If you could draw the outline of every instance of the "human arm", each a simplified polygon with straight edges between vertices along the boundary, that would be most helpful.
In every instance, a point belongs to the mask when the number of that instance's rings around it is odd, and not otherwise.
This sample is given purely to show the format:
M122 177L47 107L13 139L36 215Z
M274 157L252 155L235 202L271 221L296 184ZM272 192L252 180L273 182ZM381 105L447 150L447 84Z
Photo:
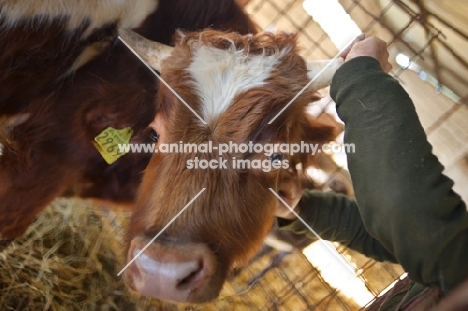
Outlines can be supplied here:
M338 242L371 258L381 261L385 261L396 262L395 257L382 246L378 241L368 234L362 222L355 200L349 197L339 194L308 190L304 190L300 201L296 209L299 213L300 218L306 222L321 238L325 240ZM283 229L289 230L297 234L305 234L313 239L317 238L301 220L297 219L290 221L283 219L278 220L279 226Z
M356 152L348 154L348 164L352 178L359 210L368 232L382 243L384 247L394 254L413 280L428 285L436 285L444 291L449 290L468 276L468 216L465 203L452 190L453 182L442 173L443 167L435 156L419 121L411 99L398 82L382 70L381 60L372 56L360 56L356 55L348 60L336 73L331 85L331 95L337 104L337 111L340 117L345 123L345 143L354 143Z

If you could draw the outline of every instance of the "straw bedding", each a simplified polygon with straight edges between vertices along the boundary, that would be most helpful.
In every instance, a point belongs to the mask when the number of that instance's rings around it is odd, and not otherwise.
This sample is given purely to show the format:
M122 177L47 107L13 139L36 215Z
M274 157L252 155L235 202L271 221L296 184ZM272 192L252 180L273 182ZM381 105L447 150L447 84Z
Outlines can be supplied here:
M71 199L57 199L53 204L40 214L25 236L15 242L0 254L0 310L137 310L138 300L124 285L120 277L116 276L123 260L122 231L119 227L119 220L110 213L102 210L92 208L92 203Z
M94 206L91 202L75 199L59 198L40 214L27 233L0 254L0 310L180 310L310 310L359 310L358 306L335 290L322 280L319 274L299 251L282 252L266 247L256 257L249 266L232 275L225 285L218 301L201 305L176 305L140 296L128 289L117 274L123 266L125 246L123 244L124 228L129 219L129 213L121 212L114 212ZM388 284L388 279L383 283Z

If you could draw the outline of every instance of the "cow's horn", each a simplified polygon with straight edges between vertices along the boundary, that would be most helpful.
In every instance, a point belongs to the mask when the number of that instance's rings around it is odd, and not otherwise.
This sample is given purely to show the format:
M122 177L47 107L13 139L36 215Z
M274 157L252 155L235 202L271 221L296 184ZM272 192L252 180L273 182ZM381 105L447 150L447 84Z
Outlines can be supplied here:
M335 59L330 60L326 60L312 61L307 63L308 75L309 79L313 80L311 87L316 90L318 90L328 86L331 82L334 75L336 71L344 62L343 58L340 57Z
M119 34L121 38L126 43L147 63L154 69L161 72L161 62L171 54L174 49L173 47L157 42L151 41L147 39L133 31L129 29L119 29Z

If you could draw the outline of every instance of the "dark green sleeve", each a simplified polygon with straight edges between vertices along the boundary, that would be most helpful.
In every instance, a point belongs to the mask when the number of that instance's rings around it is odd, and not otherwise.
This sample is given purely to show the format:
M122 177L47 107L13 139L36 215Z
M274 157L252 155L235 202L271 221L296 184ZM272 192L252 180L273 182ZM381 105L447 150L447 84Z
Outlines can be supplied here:
M468 276L468 216L466 206L459 196L452 191L453 182L442 173L443 167L432 153L432 149L417 116L414 106L409 96L396 80L382 71L377 60L370 57L358 57L344 64L335 74L331 88L331 95L337 104L337 111L340 117L345 123L345 143L354 143L356 152L348 154L348 162L359 210L368 232L382 243L384 247L394 254L413 280L428 285L436 285L444 291L449 290Z
M387 261L396 262L395 257L382 246L379 241L370 236L363 225L355 200L343 195L331 193L325 193L317 191L303 190L303 196L299 203L300 217L324 240L340 242L342 244L367 256L375 259L379 261ZM282 229L290 230L297 234L305 234L314 239L317 237L298 219L290 223L284 220L278 220L279 224Z

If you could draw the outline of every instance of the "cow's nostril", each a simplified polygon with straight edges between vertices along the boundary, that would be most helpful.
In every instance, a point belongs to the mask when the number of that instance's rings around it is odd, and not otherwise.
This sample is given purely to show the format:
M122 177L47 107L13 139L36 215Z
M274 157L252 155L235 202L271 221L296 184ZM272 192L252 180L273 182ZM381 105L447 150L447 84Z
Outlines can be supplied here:
M198 259L186 261L179 261L172 254L167 257L163 256L158 258L154 258L143 252L135 261L132 265L130 271L134 288L142 294L170 300L183 302L187 300L192 292L198 290L202 285L205 277L203 259Z
M208 247L202 244L172 244L174 243L163 244L155 242L150 245L146 250L137 257L130 267L128 273L128 279L133 289L144 295L156 297L162 299L179 302L202 302L213 297L219 292L208 292L213 272L216 266L216 261ZM144 244L137 239L133 239L131 245L129 252L129 260L139 254L140 246Z
M133 264L134 265L131 265L129 269L130 269L133 279L134 282L140 282L144 281L141 273L140 270L137 265Z
M198 263L197 267L181 280L176 285L177 289L182 290L190 289L192 290L197 287L197 284L200 279L203 278L203 262L201 259Z

